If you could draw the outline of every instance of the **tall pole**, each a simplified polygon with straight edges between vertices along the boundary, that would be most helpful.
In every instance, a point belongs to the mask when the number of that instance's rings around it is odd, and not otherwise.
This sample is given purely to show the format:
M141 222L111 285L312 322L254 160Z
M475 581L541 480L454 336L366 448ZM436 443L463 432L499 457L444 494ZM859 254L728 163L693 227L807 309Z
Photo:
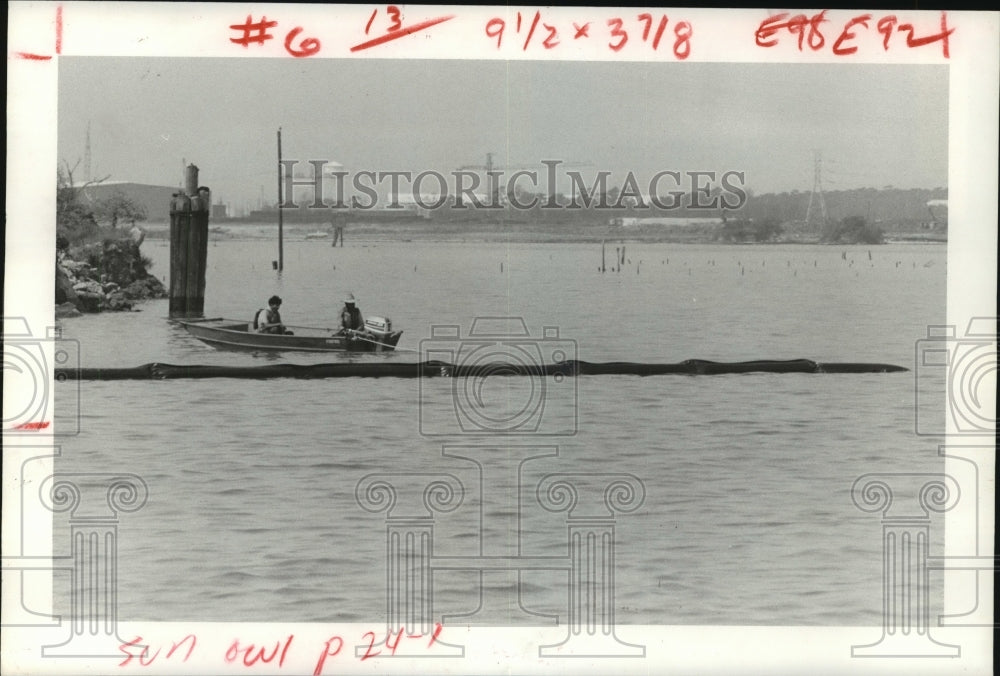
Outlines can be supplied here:
M281 128L279 127L277 134L278 166L278 214L279 236L279 247L278 270L280 273L283 269L283 215L282 206L283 204L281 172L282 167Z

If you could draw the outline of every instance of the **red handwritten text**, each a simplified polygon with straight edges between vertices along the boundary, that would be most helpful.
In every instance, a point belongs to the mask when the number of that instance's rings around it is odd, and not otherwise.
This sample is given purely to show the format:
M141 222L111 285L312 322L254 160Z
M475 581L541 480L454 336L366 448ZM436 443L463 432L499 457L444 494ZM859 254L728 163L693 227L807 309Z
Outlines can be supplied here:
M270 665L272 669L284 667L295 643L295 634L289 634L286 638L266 643L253 643L237 638L230 643L223 656L224 661L228 664L249 668ZM134 666L147 667L158 661L189 662L198 644L198 637L194 634L188 634L178 641L173 641L168 648L164 646L152 647L141 635L119 645L119 650L124 656L118 667ZM384 641L376 645L377 634L373 631L365 632L360 640L367 644L363 653L356 656L361 662L382 655L396 655L399 648L406 644L416 644L417 650L430 649L438 639L444 627L438 622L430 636L406 633L403 627L386 632ZM314 676L321 676L328 661L342 653L346 643L345 637L335 635L324 641L313 671Z
M454 15L444 16L426 20L406 27L402 26L402 15L397 6L389 5L386 12L390 22L385 34L351 47L350 51L355 52L371 48L427 29L436 25L453 19ZM378 10L375 10L365 26L365 34L367 35L377 15Z
M343 639L339 636L333 636L325 642L324 648L319 658L312 676L320 676L327 658L337 656L343 647L344 643ZM336 648L331 651L331 646L336 642Z
M279 23L276 21L268 21L265 15L259 22L254 22L251 15L248 15L245 23L230 25L230 28L234 30L242 30L244 36L237 38L230 38L230 42L241 45L246 48L250 43L263 44L266 40L273 39L273 36L268 33L268 29L276 27Z
M280 641L275 642L274 649L267 655L263 646L258 648L252 643L246 646L240 646L239 639L234 640L225 654L226 663L232 663L238 661L242 652L242 663L249 668L259 661L263 663L270 663L278 656L280 648L280 656L278 660L278 665L283 666L288 651L292 644L295 635L289 635L285 641L283 648Z
M670 21L666 14L657 18L649 13L643 13L636 16L637 26L628 23L621 17L613 17L606 21L608 42L607 47L614 52L622 51L636 33L640 35L639 42L649 44L654 51L659 49L662 39ZM526 52L534 43L548 51L561 44L559 25L542 21L542 12L536 11L533 15L525 16L520 12L516 13L512 28L516 34L524 36L519 48ZM673 54L679 60L684 60L690 55L693 30L690 22L678 21L673 26L674 37ZM504 35L508 28L508 23L503 17L493 17L485 24L485 35L496 40L497 50L504 46ZM571 22L572 32L567 29L565 33L572 36L572 40L589 39L591 22Z
M56 54L61 54L62 49L63 27L63 9L61 5L56 7L56 31L55 48Z
M26 422L18 425L13 429L20 430L40 430L48 428L51 422L45 421L40 422Z
M61 54L62 46L63 24L62 6L58 5L55 11L55 54ZM19 51L14 53L15 57L20 59L29 60L46 61L51 60L52 56Z
M275 37L267 31L278 26L278 21L268 20L264 15L259 22L253 20L252 15L248 15L244 23L230 25L231 30L242 31L241 37L230 38L230 42L248 48L250 44L264 45L266 41ZM309 37L302 40L298 47L293 46L293 42L304 29L300 27L295 27L287 33L284 43L285 50L294 57L299 58L311 56L319 52L321 47L320 41L314 37Z
M386 13L390 21L389 25L386 29L386 33L390 33L399 30L402 26L402 14L399 8L393 4L386 7ZM368 35L372 25L378 15L379 10L375 8L365 27L365 34Z
M148 666L154 662L160 654L162 648L158 648L151 656L147 646L142 645L143 637L137 636L128 642L119 646L119 650L127 656L118 666L126 666L135 658L141 666ZM191 656L197 643L197 636L190 634L179 641L173 642L163 659L171 659L179 648L189 642L187 652L182 655L181 662L186 662ZM130 652L128 648L140 650L140 652Z
M364 653L360 657L361 662L376 657L386 652L390 655L395 655L404 636L407 640L424 639L424 634L404 634L404 629L401 627L394 631L390 630L386 635L384 642L380 646L384 651L375 647L376 633L371 631L365 633L363 637L367 642ZM333 636L325 642L323 650L318 659L312 676L321 676L326 660L330 657L334 657L340 653L344 644L342 637L338 636ZM428 650L437 640L444 628L441 624L437 623L426 646Z
M755 33L756 45L769 49L779 44L780 35L784 30L796 37L798 51L804 51L806 47L813 51L819 51L827 44L823 24L830 23L825 10L812 16L801 14L790 16L786 12L762 19ZM940 14L939 32L918 37L916 28L910 23L900 23L895 15L884 16L875 23L875 30L882 35L883 50L888 51L892 45L892 36L897 33L905 33L905 48L916 48L940 42L944 58L950 58L949 39L955 29L948 27L946 11ZM849 19L839 31L832 45L832 52L839 56L854 54L859 49L854 42L860 32L869 30L873 15L865 13Z
M304 30L300 27L296 27L287 34L284 46L286 50L294 57L301 58L311 56L319 52L321 45L320 41L313 37L303 39L298 49L292 47L292 41Z

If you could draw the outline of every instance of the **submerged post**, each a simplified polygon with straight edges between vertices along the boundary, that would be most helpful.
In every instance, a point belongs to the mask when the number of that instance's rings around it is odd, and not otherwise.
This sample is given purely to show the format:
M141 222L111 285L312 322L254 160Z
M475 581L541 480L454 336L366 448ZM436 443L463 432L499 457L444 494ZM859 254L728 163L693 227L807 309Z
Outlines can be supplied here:
M209 217L211 198L208 187L198 187L198 167L192 164L185 168L184 190L175 194L170 206L170 284L169 317L203 317Z

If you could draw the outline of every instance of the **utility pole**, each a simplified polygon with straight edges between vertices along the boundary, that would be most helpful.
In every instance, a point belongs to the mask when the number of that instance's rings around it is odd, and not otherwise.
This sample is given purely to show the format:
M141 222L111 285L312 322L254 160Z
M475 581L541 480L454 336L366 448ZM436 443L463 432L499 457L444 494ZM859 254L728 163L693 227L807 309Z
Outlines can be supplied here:
M283 271L283 213L282 178L281 174L282 166L281 127L278 128L277 135L278 169L277 175L278 179L278 200L279 250L278 265L277 269L279 273Z

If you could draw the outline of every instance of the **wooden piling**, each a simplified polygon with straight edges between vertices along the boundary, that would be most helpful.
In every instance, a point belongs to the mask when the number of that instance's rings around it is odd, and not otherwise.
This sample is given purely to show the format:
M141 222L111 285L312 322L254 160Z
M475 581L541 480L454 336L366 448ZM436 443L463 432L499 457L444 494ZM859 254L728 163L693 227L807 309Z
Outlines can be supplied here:
M198 169L195 165L191 164L185 168L184 186L185 194L189 197L193 198L197 195Z
M605 272L605 244L606 244L604 240L602 240L602 245L601 249L602 253L602 261L600 270L602 274L603 273Z
M198 229L198 244L197 251L200 271L196 278L196 297L200 299L199 315L203 314L203 309L206 286L207 252L209 238L208 229L208 221L211 209L211 194L209 188L205 186L198 187L199 205L198 213L204 215L204 227Z
M184 272L185 295L189 300L185 302L188 308L193 308L197 306L196 316L202 316L203 301L199 307L197 290L199 285L199 273L203 273L197 263L200 251L200 245L199 228L193 223L195 211L199 206L197 199L192 199L191 204L192 224L188 231L188 236L185 245L186 249L185 256L187 262Z
M170 263L169 286L169 314L172 318L176 314L174 298L185 298L186 276L182 274L184 256L180 255L182 229L177 222L178 215L190 211L190 201L182 190L173 194L169 209L171 222L170 227Z
M170 254L169 317L202 317L204 308L205 276L207 264L208 226L211 202L210 190L205 187L198 187L198 168L192 164L185 168L184 191L176 194L170 205Z

